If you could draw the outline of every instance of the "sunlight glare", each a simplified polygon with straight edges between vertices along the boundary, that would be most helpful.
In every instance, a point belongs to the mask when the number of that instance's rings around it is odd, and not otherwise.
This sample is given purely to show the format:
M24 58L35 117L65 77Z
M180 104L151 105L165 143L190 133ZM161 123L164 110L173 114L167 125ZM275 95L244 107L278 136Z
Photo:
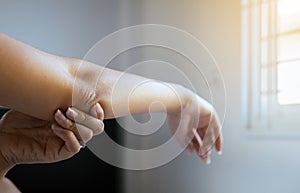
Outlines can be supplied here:
M291 63L286 63L278 65L278 101L280 105L296 104L300 104L300 91L299 87L300 83L300 62L289 62Z

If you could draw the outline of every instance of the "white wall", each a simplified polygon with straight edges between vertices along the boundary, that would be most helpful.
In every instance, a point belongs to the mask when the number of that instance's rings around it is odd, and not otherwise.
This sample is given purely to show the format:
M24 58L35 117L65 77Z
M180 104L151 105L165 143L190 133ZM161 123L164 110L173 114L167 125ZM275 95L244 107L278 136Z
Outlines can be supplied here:
M125 172L125 193L140 192L149 192L165 193L169 192L192 193L278 193L284 192L291 193L299 192L300 167L300 139L266 137L256 137L246 135L241 118L241 81L240 44L240 0L204 0L192 1L153 0L151 1L144 1L143 10L143 23L158 23L172 25L178 27L191 33L204 42L214 55L220 66L224 76L228 97L227 114L224 126L224 151L222 156L213 155L212 164L208 166L202 164L196 156L191 157L184 153L170 163L159 168L145 171L129 171Z

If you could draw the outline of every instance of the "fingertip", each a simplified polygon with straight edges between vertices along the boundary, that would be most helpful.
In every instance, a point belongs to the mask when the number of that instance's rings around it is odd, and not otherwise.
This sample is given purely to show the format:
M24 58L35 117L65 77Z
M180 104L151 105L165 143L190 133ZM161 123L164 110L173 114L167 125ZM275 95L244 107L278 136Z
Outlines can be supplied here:
M200 155L200 159L207 165L211 164L211 160L210 156L203 156L205 157L201 156Z
M99 103L95 103L97 104L93 105L90 111L91 115L96 118L102 120L104 119L104 112L102 108Z
M97 103L91 107L90 111L91 115L95 118L98 118L97 112L96 107L97 109L97 104L99 103Z
M212 164L211 163L211 161L210 156L206 161L205 163L208 165Z
M100 134L104 132L104 124L102 120L100 123L99 129L99 133L97 134Z
M104 112L102 108L99 103L96 103L95 107L96 105L96 108L97 118L101 120L105 119L104 118Z
M220 137L219 136L216 142L215 147L215 148L218 154L221 155L222 153L222 138Z
M93 126L94 129L93 130L94 135L98 135L104 132L104 125L103 121L97 119L97 121L96 126Z
M60 110L61 109L57 109L54 114L57 115L59 114Z
M68 128L72 126L73 124L73 122L68 118L58 109L56 112L54 118L55 116L55 120L58 125L64 128Z
M71 108L73 107L68 107L67 111L66 112L67 117L72 120L75 121L75 120L78 116L78 113L73 109Z
M61 117L62 114L60 110L58 109L57 109L54 115L54 117L57 122L63 119Z

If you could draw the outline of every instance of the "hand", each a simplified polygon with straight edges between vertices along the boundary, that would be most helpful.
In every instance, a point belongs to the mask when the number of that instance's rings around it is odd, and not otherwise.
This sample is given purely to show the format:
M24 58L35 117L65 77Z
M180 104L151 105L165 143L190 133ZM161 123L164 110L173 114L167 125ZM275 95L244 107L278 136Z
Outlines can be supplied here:
M222 138L221 125L218 117L213 107L207 102L203 99L197 95L188 91L187 98L179 111L175 112L168 112L168 120L169 126L172 132L177 134L175 136L183 147L187 147L190 152L196 150L199 156L205 163L210 164L210 156L213 146L220 155L222 151Z
M55 119L56 123L54 123L53 127L59 126L59 125L69 130L73 131L79 141L80 141L81 145L83 145L93 137L91 136L97 135L103 132L104 125L103 122L103 118L104 116L103 111L99 103L94 104L91 108L90 114L93 114L93 116L88 115L88 114L81 111L74 107L70 108L66 111L66 114L69 119L66 118L62 112L58 109L55 114ZM76 120L76 125L75 123Z
M7 165L6 168L10 168L17 164L28 163L47 163L59 161L72 157L72 156L80 151L80 143L86 143L95 134L100 134L103 130L103 122L100 120L92 117L74 108L69 108L66 114L68 118L63 115L61 111L57 111L54 116L56 123L40 120L13 110L10 111L5 114L0 121L0 159L4 159ZM77 119L77 124L74 126L73 120ZM89 125L95 123L98 122L99 126ZM77 133L77 139L75 134L75 133Z

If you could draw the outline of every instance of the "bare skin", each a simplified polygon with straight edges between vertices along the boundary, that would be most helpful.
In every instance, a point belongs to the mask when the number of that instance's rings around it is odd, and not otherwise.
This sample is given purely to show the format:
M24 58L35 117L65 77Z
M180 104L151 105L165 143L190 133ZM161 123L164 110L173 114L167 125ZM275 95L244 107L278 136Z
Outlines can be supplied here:
M0 179L0 188L2 193L21 193L19 189L7 178L2 178L4 179Z
M180 85L153 80L132 74L122 72L100 66L89 62L74 58L61 57L49 54L13 39L5 35L0 35L0 67L1 77L0 86L2 93L0 97L1 104L18 111L44 120L53 120L52 116L55 110L59 108L65 111L68 106L74 106L80 110L89 113L92 106L99 102L104 110L105 119L112 118L139 113L148 112L151 104L155 102L161 105L151 105L153 111L165 111L168 115L169 125L172 132L179 130L177 137L180 144L187 147L192 151L196 151L203 161L209 162L211 149L214 147L219 153L222 149L222 137L221 128L218 117L213 107L199 96Z
M76 117L73 112L83 113L74 108L68 108L67 115L63 115L59 110L54 114L55 123L35 118L31 116L12 110L6 113L0 120L0 188L1 192L6 193L20 192L18 189L9 179L5 178L6 173L13 167L18 164L37 163L51 163L67 159L79 152L82 143L85 143L91 139L94 131L78 122L76 129L73 122ZM75 133L79 133L80 139L76 137Z

